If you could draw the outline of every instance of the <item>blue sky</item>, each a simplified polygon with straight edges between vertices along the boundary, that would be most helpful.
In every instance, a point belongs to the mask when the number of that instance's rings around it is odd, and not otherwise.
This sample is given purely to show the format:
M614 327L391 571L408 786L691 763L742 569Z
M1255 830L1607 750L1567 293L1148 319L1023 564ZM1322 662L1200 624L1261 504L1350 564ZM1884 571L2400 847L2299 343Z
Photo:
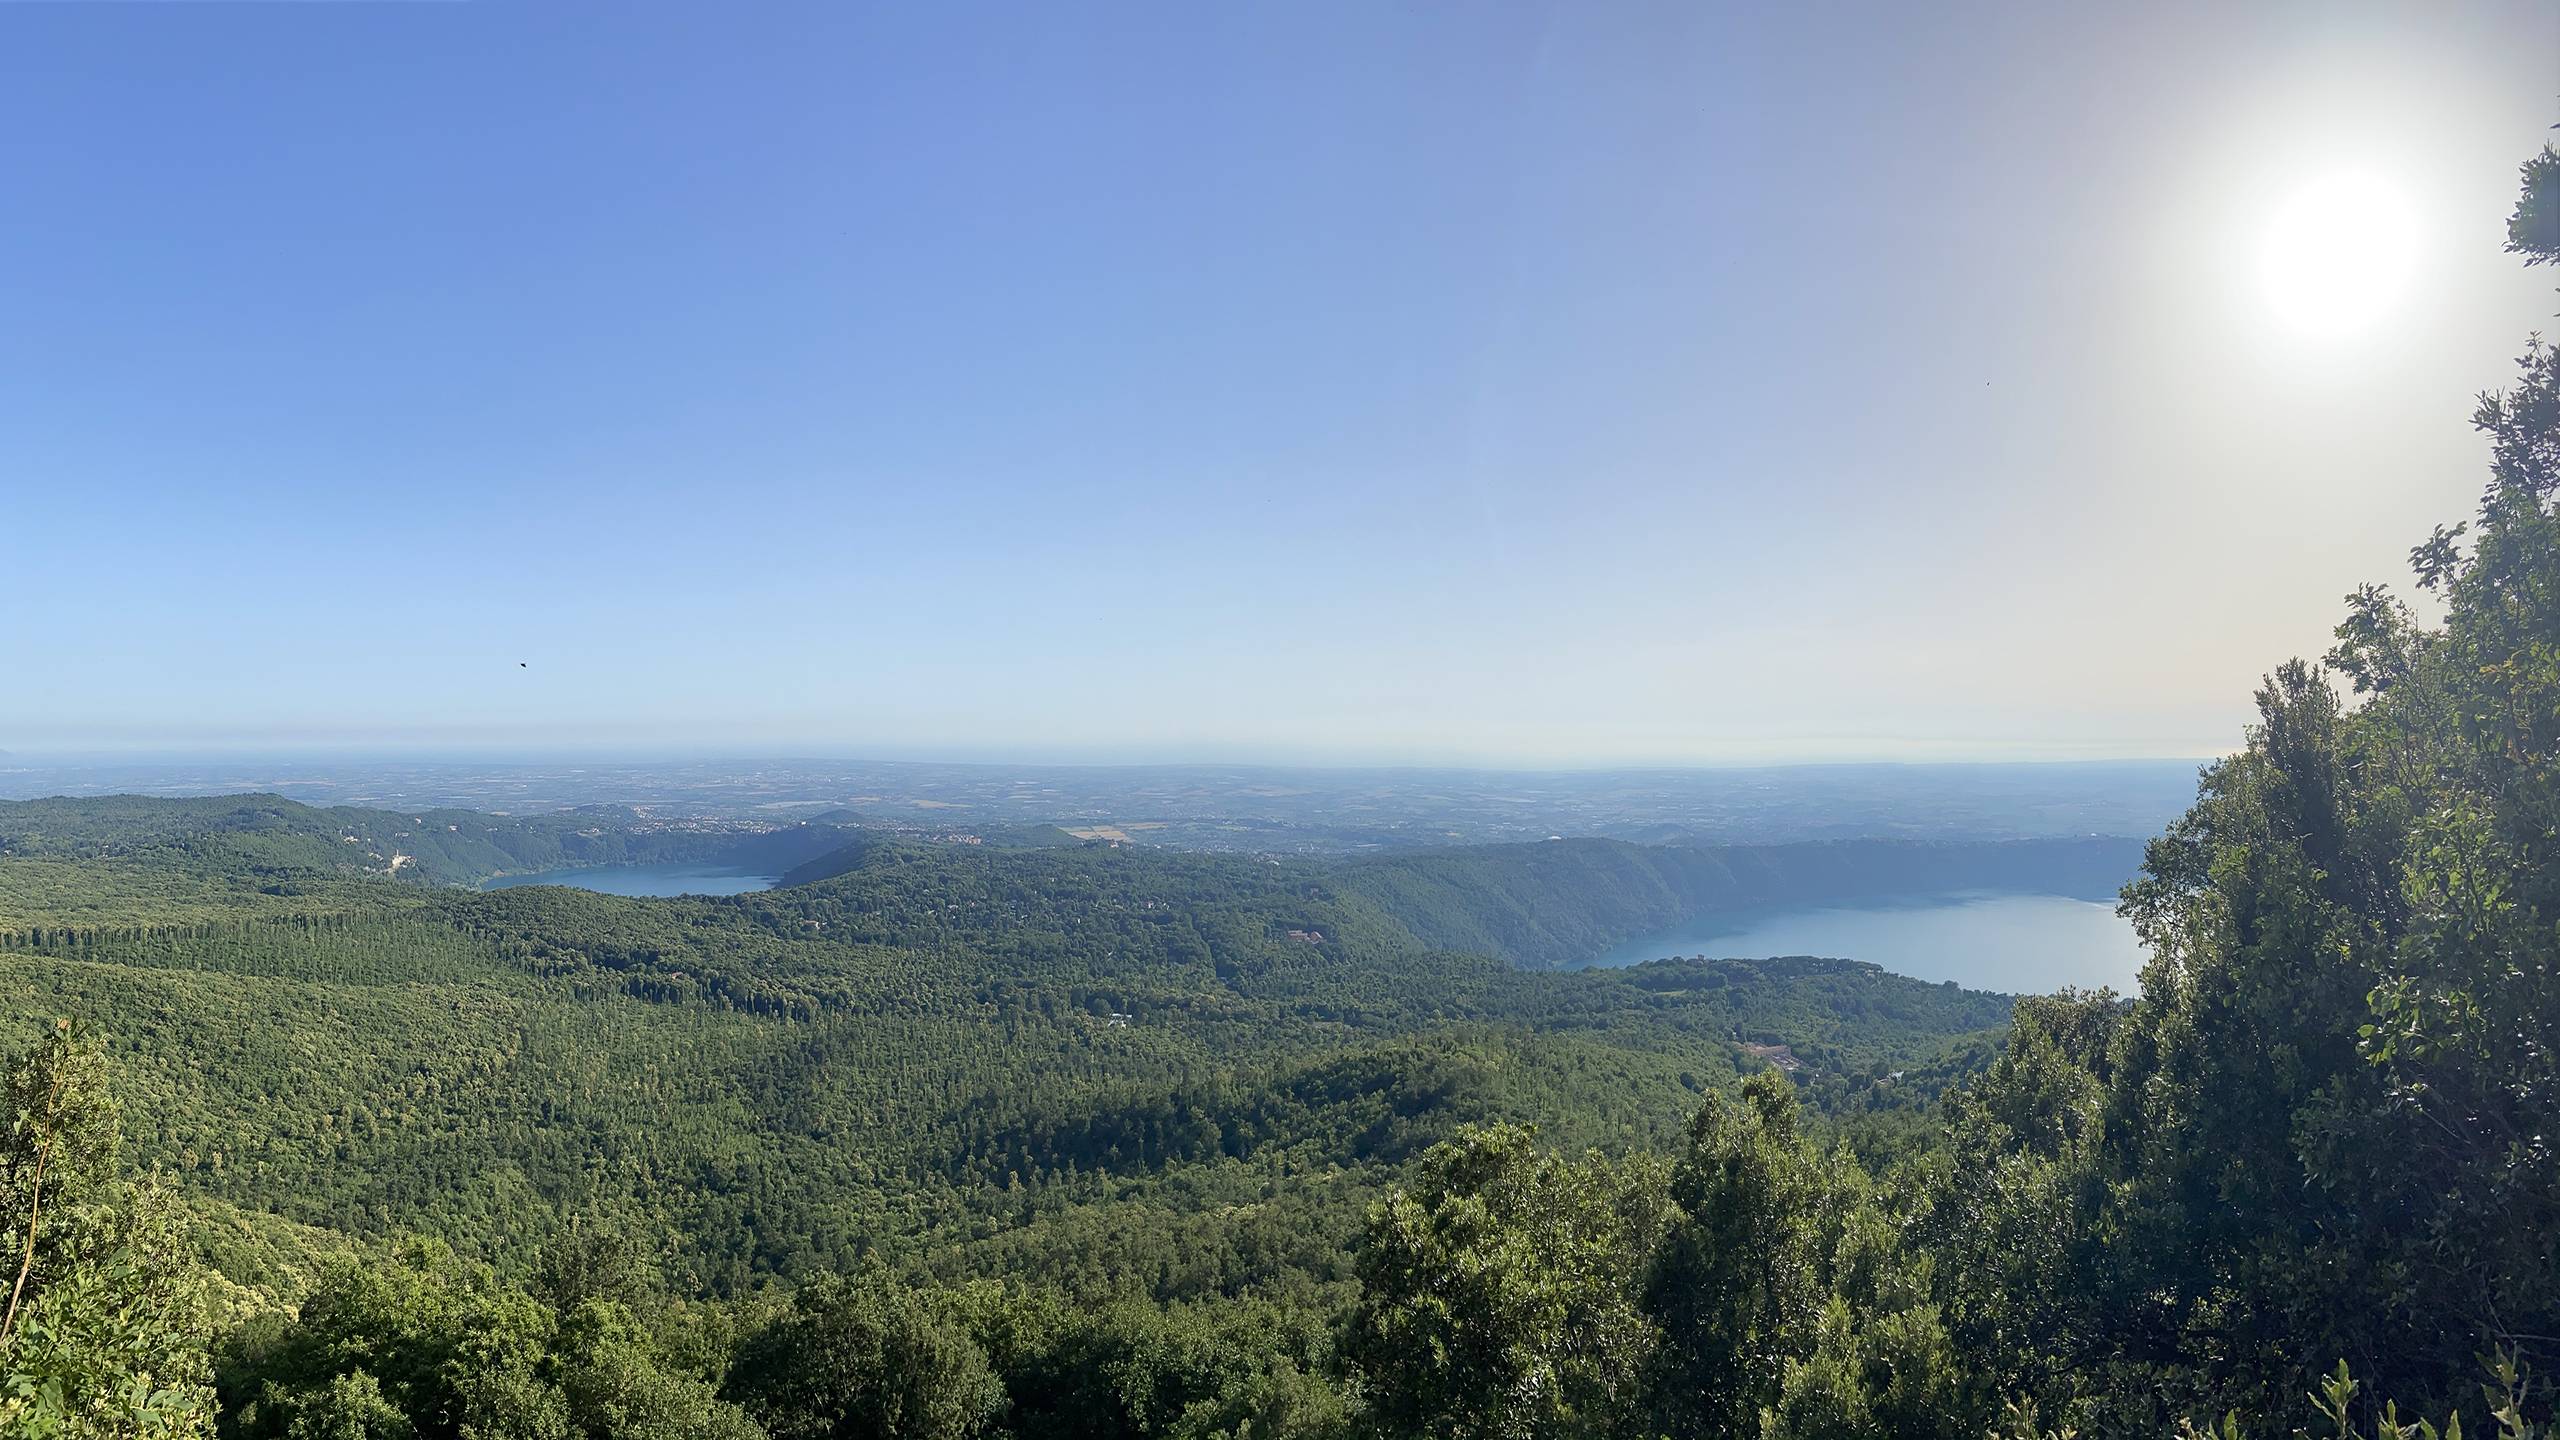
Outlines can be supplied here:
M2541 6L2017 7L1393 6L12 6L0 11L0 636L0 750L230 746L1576 762L2198 754L2234 743L2257 674L2325 644L2338 599L2477 494L2481 453L2464 417L2552 306L2549 285L2496 253L2515 166L2560 115L2560 13ZM2341 166L2378 180L2416 220L2393 302L2350 336L2305 333L2267 305L2258 241L2291 186Z

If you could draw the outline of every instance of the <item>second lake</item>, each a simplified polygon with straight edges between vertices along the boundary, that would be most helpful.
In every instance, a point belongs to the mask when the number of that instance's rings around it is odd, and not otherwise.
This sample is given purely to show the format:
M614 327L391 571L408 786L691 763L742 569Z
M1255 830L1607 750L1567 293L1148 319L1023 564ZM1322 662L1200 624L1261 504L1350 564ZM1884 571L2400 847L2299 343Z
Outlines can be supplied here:
M690 864L652 864L581 868L498 877L486 882L486 890L535 885L557 885L622 896L728 895L769 888L776 876L731 868Z
M1966 988L2019 993L2049 993L2067 986L2111 987L2120 994L2137 994L2139 970L2147 956L2128 923L2115 914L2112 904L2052 895L1965 892L1944 895L1716 912L1615 947L1590 963L1599 966L1624 966L1672 956L1739 958L1803 955L1855 959L1930 982L1953 981Z

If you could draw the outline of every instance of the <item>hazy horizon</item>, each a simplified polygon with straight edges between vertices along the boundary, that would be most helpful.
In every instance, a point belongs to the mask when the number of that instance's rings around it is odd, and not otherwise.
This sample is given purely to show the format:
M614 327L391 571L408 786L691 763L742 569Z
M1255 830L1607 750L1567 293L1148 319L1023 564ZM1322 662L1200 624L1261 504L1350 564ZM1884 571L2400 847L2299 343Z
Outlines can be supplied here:
M2459 6L1894 7L1735 15L1682 6L1216 11L619 7L601 17L487 6L16 6L0 60L15 225L0 230L16 289L0 347L0 460L14 540L0 750L772 754L1580 767L2207 756L2237 747L2259 676L2323 649L2354 585L2403 581L2408 548L2470 507L2487 453L2465 419L2551 305L2548 281L2499 252L2518 157L2548 134L2560 10L2481 2Z
M820 818L937 841L1055 825L1082 839L1212 851L1344 854L1378 848L1532 842L1568 835L1655 844L1749 844L1850 839L1962 840L2128 838L2159 834L2196 796L2197 760L1720 766L1500 768L1419 764L1097 763L1069 759L557 756L305 756L240 754L76 759L0 758L0 802L126 795L163 798L273 794L315 806L395 811L445 807L502 816L629 807L649 825L708 823L760 831Z
M1942 756L1919 758L1538 761L1412 755L1326 756L1267 752L1074 750L1033 747L943 748L715 747L471 747L383 749L351 744L335 747L252 745L116 749L0 748L0 765L55 767L216 763L400 764L480 766L607 764L673 765L778 762L859 763L1062 769L1216 768L1323 771L1399 770L1534 774L1968 768L2047 768L2205 764L2228 752L2161 755Z

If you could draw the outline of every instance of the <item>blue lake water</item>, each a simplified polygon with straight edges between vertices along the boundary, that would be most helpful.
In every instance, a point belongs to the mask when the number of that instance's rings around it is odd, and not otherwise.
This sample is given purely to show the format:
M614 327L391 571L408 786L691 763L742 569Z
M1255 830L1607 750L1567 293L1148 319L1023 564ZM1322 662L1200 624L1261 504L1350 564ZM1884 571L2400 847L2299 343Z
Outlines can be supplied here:
M2111 987L2121 994L2136 993L2145 951L2111 904L2058 896L1966 892L1865 902L1747 909L1711 914L1619 946L1592 962L1601 966L1629 965L1671 956L1759 958L1783 955L1807 955L1865 960L1894 972L1933 982L1952 980L1968 988L2019 993L2049 993L2067 986Z
M688 864L655 864L582 868L501 877L489 880L484 888L497 889L534 885L558 885L623 896L729 895L769 888L777 876L733 868Z

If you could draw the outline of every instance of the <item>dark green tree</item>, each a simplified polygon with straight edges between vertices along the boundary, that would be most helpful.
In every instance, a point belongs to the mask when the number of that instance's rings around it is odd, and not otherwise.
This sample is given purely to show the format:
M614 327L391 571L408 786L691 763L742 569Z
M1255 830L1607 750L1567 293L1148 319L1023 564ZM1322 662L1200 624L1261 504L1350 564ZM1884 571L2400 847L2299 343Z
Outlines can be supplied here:
M1652 1424L1670 1437L1713 1437L1757 1432L1761 1410L1776 1402L1787 1362L1810 1351L1823 1295L1818 1267L1825 1252L1828 1201L1820 1164L1801 1137L1796 1093L1782 1074L1768 1069L1746 1080L1739 1102L1712 1093L1691 1122L1686 1149L1670 1174L1673 1219L1646 1281L1643 1307L1659 1326L1662 1338L1648 1376Z
M1363 1295L1351 1329L1350 1352L1366 1379L1372 1419L1384 1434L1502 1440L1606 1434L1632 1410L1638 1376L1655 1336L1636 1302L1636 1280L1657 1219L1658 1176L1621 1171L1596 1160L1577 1163L1541 1151L1529 1129L1496 1126L1468 1129L1424 1155L1410 1184L1373 1209L1358 1265Z
M428 1241L416 1241L334 1267L290 1320L264 1320L231 1337L222 1367L228 1423L239 1436L334 1437L413 1436L428 1440L758 1440L763 1433L618 1298L589 1295L565 1311Z
M156 1186L132 1182L121 1170L119 1113L100 1053L64 1020L50 1029L35 1047L6 1061L5 1098L9 1129L0 1138L0 1261L7 1303L0 1311L0 1433L37 1437L186 1437L210 1433L213 1415L207 1320L200 1278L175 1204Z
M1785 1361L1777 1398L1761 1420L1764 1440L1977 1440L1987 1429L1981 1388L1969 1382L1963 1358L1953 1345L1932 1294L1933 1262L1908 1246L1903 1218L1892 1214L1851 1172L1833 1182L1842 1190L1855 1192L1826 1268L1828 1292L1806 1356ZM1834 1164L1852 1170L1843 1156Z
M883 1282L860 1284L822 1273L799 1288L788 1311L747 1344L731 1377L729 1392L779 1440L961 1440L983 1433L1005 1408L1005 1391L969 1331L908 1287Z

